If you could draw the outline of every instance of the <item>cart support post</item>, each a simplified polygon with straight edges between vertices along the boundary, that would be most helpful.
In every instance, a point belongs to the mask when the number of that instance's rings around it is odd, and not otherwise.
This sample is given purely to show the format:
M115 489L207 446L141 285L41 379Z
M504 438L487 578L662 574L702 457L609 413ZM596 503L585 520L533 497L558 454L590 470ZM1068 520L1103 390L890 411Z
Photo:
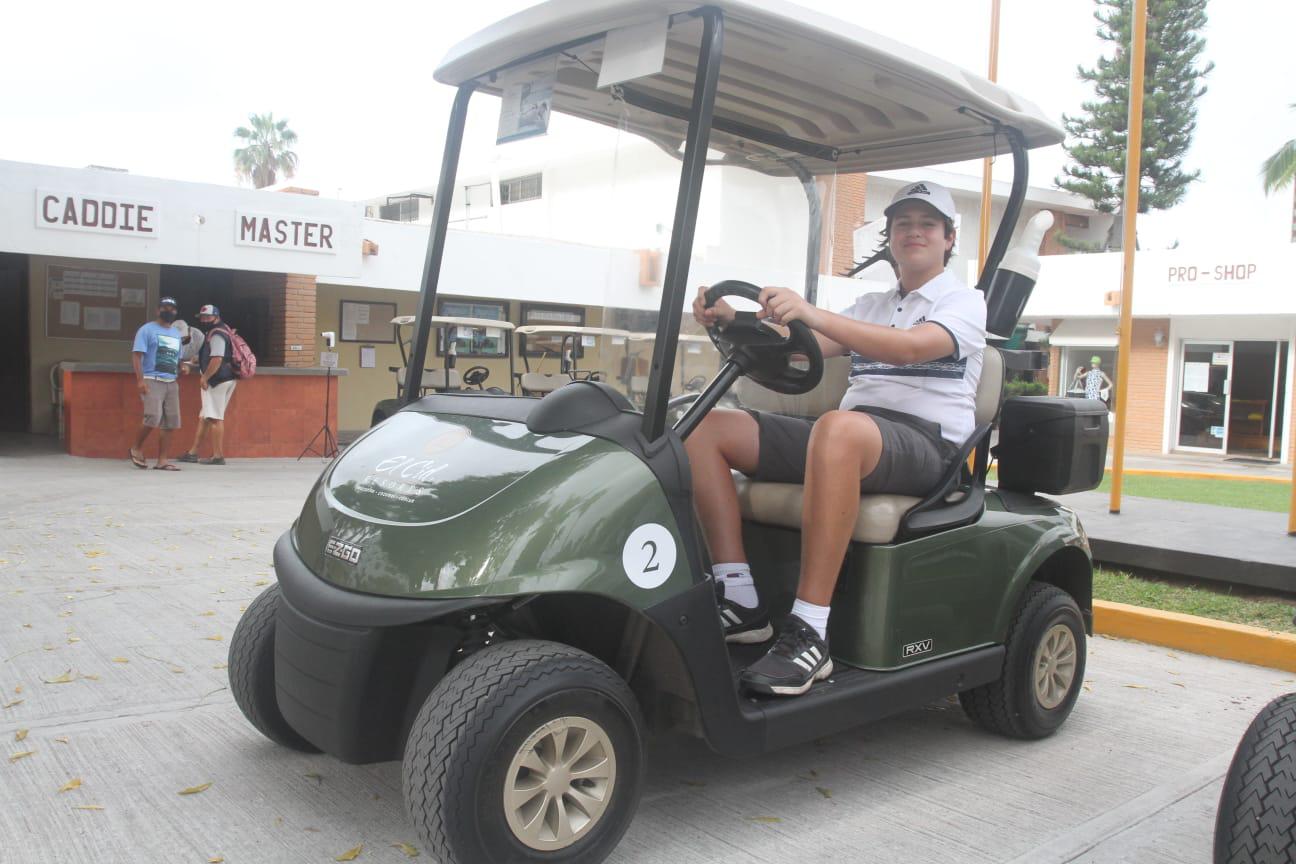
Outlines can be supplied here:
M723 15L718 9L708 8L701 13L704 25L687 134L670 247L663 280L664 314L659 317L642 428L643 435L650 441L658 439L664 432L666 408L670 393L675 354L686 294L693 239L709 140L723 41Z
M403 403L407 405L420 398L422 373L426 358L430 327L430 319L434 314L438 284L453 196L453 190L465 126L468 106L475 87L471 82L459 87L450 116L433 211L433 217L420 287L420 295L404 386Z

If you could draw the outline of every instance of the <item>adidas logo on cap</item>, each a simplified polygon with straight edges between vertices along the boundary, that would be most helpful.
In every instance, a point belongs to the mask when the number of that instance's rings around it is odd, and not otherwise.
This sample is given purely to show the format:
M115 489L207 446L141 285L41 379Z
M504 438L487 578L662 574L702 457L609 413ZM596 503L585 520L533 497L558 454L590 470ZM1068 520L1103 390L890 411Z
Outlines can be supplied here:
M913 183L900 189L884 212L889 217L895 208L907 200L918 200L930 206L950 220L957 220L957 213L953 198L948 189L938 183L930 181L922 181Z

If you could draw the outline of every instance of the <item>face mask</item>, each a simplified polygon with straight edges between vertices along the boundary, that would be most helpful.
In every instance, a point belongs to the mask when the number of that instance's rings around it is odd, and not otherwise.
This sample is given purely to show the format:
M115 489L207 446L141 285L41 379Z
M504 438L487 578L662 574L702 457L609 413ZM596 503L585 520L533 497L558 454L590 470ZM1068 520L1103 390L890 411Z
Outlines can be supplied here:
M159 314L159 318L163 321L169 323L174 322L178 316L176 311L172 310L162 310Z

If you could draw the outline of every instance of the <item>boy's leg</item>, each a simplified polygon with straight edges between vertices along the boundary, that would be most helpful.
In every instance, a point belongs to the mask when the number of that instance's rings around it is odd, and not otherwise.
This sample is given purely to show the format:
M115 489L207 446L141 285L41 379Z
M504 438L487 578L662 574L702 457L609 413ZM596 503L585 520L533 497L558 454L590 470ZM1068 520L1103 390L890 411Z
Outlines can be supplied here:
M758 692L777 695L798 695L808 690L814 682L831 676L833 669L826 637L831 598L860 508L860 481L874 472L879 463L883 448L882 435L873 419L864 413L833 410L820 417L813 427L808 448L802 521L802 573L793 610L767 654L742 673L743 686Z
M712 411L684 442L692 473L694 503L713 562L747 562L742 543L741 516L736 490L731 473L734 468L749 474L756 470L759 453L759 428L753 417L745 411L718 409Z
M860 501L860 480L870 475L878 465L882 451L882 436L872 417L861 412L833 411L826 414L815 424L808 451L802 526L801 576L797 596L798 600L824 607L829 605L859 511Z
M691 469L695 506L712 561L712 572L715 578L721 619L727 642L756 643L765 641L773 635L766 608L760 602L742 544L741 514L731 470L736 468L750 474L755 471L758 463L760 430L754 418L744 411L718 410L711 412L685 441Z

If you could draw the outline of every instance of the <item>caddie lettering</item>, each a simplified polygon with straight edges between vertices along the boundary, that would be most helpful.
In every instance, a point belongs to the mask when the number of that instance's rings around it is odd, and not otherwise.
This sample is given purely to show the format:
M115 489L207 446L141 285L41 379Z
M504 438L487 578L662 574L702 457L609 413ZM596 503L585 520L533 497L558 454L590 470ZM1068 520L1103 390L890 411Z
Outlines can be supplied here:
M93 195L38 189L36 199L36 223L39 228L85 231L140 237L155 237L158 233L157 215L158 204L150 202L132 201L100 195Z

